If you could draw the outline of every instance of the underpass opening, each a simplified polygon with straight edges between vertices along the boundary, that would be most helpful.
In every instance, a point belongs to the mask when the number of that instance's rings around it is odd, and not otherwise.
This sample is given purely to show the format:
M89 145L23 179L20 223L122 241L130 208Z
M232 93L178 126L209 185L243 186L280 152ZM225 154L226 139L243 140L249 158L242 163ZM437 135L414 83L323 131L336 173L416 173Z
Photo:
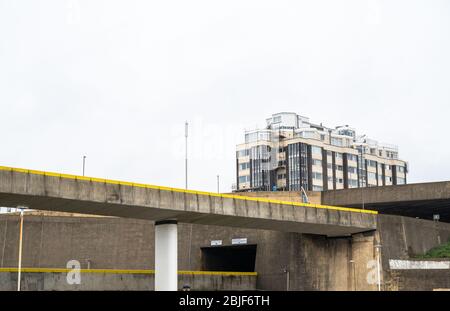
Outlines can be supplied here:
M255 265L257 245L253 244L254 245L240 245L224 246L202 247L201 250L202 271L220 271L243 272L255 272Z

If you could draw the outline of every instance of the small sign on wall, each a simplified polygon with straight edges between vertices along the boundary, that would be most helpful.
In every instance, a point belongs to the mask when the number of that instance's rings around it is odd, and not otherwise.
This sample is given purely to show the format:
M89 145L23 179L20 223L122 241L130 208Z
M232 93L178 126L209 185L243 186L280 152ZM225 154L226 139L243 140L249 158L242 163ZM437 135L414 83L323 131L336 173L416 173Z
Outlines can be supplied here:
M211 246L221 246L222 244L222 240L212 240L211 242Z
M235 238L237 239L232 239L232 245L238 245L247 244L247 238Z

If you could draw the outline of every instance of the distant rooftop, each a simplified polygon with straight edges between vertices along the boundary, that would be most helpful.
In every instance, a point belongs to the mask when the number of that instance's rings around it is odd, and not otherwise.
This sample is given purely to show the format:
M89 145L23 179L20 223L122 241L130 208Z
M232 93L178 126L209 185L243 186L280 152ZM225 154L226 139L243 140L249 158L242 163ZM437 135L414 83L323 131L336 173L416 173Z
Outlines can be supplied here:
M317 138L321 134L331 135L333 137L341 137L351 138L354 146L375 147L382 149L394 151L398 151L398 146L391 144L379 142L376 140L370 138L363 134L358 134L355 128L353 128L348 125L342 125L334 127L329 127L325 126L321 123L317 124L310 122L310 118L298 114L294 112L279 112L266 119L266 129L257 129L246 131L246 143L255 140L270 140L273 130L284 131L293 131L297 137L313 138L315 135L310 133L317 133Z

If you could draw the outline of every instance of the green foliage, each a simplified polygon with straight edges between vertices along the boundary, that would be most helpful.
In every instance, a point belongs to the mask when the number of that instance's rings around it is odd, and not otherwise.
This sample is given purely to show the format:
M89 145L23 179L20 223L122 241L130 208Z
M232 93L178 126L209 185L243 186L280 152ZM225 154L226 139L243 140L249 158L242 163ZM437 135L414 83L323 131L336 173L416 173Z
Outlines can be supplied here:
M417 257L420 258L450 258L450 241L445 244L438 246L430 250L425 254Z

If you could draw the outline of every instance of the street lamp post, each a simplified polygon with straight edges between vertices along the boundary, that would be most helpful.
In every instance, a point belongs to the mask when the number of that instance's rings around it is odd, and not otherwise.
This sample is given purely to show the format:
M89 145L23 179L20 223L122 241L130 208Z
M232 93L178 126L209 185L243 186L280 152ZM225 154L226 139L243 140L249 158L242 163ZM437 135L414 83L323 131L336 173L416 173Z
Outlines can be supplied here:
M357 288L356 281L356 273L355 260L353 259L351 259L350 262L352 269L352 277L353 289L355 292Z
M20 212L19 231L19 245L18 264L18 276L17 291L21 291L21 279L22 261L22 254L23 234L23 221L24 217L23 210L24 209L20 208Z
M185 125L185 188L187 191L188 187L188 136L189 124L186 120ZM189 270L191 270L191 256L192 240L193 228L193 224L190 224L189 233L189 241L188 258L188 262Z
M84 154L83 159L83 165L82 172L82 176L85 176L85 169L86 157Z
M381 249L382 245L381 244L377 244L376 246L375 244L377 259L377 283L378 291L381 291L381 262L380 264L381 256Z
M185 123L185 185L186 191L188 188L188 129L189 125L187 121Z
M363 157L363 146L361 146L360 153L360 167L361 183L360 181L361 193L362 207L363 211L365 208L364 191L365 183L367 180L368 179L364 180L365 178L362 173L365 169L365 165ZM365 173L367 176L367 171ZM363 167L364 164L364 169Z
M217 193L220 193L220 175L217 175Z

